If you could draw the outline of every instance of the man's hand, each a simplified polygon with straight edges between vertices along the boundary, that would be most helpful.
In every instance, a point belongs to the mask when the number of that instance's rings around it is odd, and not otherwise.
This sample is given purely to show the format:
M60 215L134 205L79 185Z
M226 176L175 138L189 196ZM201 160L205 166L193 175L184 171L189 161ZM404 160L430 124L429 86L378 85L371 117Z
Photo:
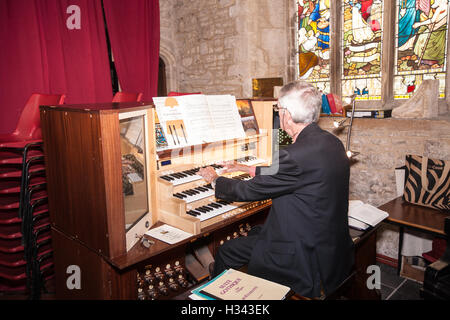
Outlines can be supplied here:
M216 172L214 168L210 166L204 168L202 168L196 173L201 176L202 176L204 180L208 183L210 183L219 177Z
M235 161L226 161L221 163L224 167L222 172L226 173L233 172L241 171L247 173L249 173L249 166L244 165L239 163Z
M235 161L227 161L220 164L224 166L223 173L236 172L241 171L239 172L244 172L251 175L253 178L255 175L255 169L257 169L253 166L249 166L241 164Z

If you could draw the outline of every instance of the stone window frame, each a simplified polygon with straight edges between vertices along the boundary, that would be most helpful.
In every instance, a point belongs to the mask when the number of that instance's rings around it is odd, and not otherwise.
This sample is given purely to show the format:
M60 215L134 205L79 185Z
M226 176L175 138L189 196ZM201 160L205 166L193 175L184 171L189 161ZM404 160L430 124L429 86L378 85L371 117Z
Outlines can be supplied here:
M396 8L397 4L397 0L384 1L383 36L382 51L381 100L356 100L356 108L368 108L389 109L394 108L402 104L405 100L394 99L394 79L395 73L394 69L395 57ZM330 45L330 92L342 96L341 84L342 80L341 70L342 58L342 35L343 19L341 9L341 0L336 1L330 1L330 38L332 42ZM291 12L290 27L289 25L290 32L291 60L290 67L287 73L287 78L293 80L297 78L297 73L295 60L296 56L295 38L297 30L296 21L296 0L291 0L289 8ZM439 110L450 111L450 41L447 41L447 51L446 64L447 66L445 84L445 98L439 99Z

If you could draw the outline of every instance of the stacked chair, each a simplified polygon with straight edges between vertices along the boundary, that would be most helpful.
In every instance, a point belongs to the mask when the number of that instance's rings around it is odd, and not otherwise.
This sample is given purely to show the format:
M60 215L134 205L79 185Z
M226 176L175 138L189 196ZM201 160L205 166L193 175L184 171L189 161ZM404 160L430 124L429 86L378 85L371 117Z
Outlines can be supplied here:
M121 92L116 92L113 98L112 102L140 102L142 99L143 93L139 93Z
M50 227L46 186L45 165L42 144L39 109L39 105L59 105L64 103L65 95L32 94L21 114L17 127L11 134L0 134L0 295L15 294L27 295L33 299L39 299L42 291L47 289L45 284L54 277Z

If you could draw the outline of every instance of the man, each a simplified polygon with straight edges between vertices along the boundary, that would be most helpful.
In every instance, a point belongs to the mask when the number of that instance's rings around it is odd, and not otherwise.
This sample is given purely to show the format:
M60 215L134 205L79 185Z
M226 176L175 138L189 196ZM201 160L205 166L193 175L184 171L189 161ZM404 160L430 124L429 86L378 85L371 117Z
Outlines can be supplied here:
M321 129L317 124L321 108L321 94L311 85L306 82L298 81L286 85L281 89L278 107L280 118L280 126L293 138L293 144L280 151L278 163L274 163L271 168L259 167L255 168L238 165L229 166L229 171L237 169L256 175L251 180L243 181L219 177L210 166L199 171L206 181L215 185L215 194L217 198L233 201L253 201L272 198L272 207L264 225L251 231L247 237L242 237L228 241L220 248L215 258L213 277L228 268L237 269L248 263L248 273L289 286L297 293L309 297L319 297L322 293L331 294L349 274L354 263L353 243L349 235L348 223L349 162L342 144L335 136Z

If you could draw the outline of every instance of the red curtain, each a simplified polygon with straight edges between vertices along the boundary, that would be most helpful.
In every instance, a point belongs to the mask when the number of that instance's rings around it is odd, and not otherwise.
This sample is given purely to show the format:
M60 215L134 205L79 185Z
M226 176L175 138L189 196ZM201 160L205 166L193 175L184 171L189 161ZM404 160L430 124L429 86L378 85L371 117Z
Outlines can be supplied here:
M159 56L160 26L159 11L159 0L137 0L129 1L103 0L104 7L110 41L115 64L121 88L123 92L143 92L143 101L151 101L151 98L157 95Z
M26 101L32 93L66 93L66 103L87 103L112 101L112 90L101 0L0 0L0 42L2 47L0 51L0 133L7 133L13 130ZM77 10L69 10L71 6Z

